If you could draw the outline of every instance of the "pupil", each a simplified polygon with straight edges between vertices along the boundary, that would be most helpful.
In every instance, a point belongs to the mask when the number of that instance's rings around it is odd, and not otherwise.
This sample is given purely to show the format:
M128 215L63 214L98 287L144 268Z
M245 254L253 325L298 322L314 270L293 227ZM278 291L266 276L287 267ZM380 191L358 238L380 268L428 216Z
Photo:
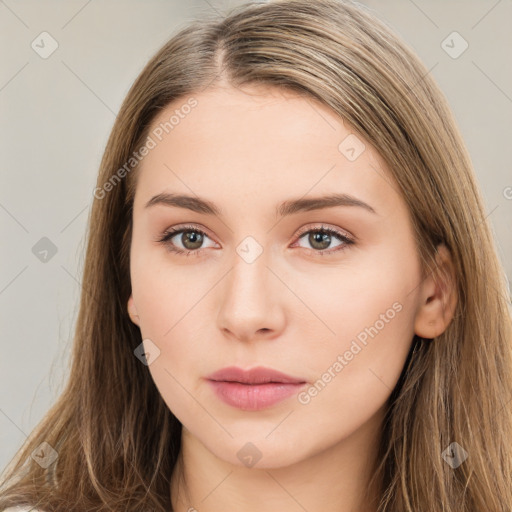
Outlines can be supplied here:
M328 233L322 232L315 232L317 233L313 233L310 237L310 242L313 247L317 247L316 246L317 243L321 245L321 246L316 248L324 249L329 246L330 240L330 236ZM322 245L323 242L323 247Z
M199 248L202 242L202 236L201 234L196 232L190 231L191 232L184 233L185 238L182 241L184 246L188 248L189 249L194 249ZM187 243L191 243L192 247L187 246Z

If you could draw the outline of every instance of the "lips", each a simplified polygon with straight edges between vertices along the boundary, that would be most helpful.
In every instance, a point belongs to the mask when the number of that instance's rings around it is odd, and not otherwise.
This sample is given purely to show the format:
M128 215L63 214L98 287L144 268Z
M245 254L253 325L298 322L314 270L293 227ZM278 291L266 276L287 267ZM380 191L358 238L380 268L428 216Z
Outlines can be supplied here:
M273 369L262 367L257 367L247 370L232 366L217 371L207 377L207 379L215 381L234 382L238 382L244 384L286 383L287 384L300 384L306 381L303 379L293 377Z
M230 406L247 411L256 411L270 407L298 393L306 382L302 379L290 376L276 370L260 367L246 370L236 367L229 367L215 372L207 377L208 382L219 399Z

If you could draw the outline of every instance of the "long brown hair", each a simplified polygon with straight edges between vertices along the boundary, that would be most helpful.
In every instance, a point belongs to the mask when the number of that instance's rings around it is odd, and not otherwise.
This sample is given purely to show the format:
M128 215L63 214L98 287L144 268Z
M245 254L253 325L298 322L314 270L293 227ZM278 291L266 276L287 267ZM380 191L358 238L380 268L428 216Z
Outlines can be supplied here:
M436 246L442 241L451 253L456 270L457 309L447 330L432 341L416 339L399 383L390 398L375 480L383 483L379 512L492 512L512 510L512 419L509 401L512 397L511 323L510 298L469 156L444 96L415 54L382 22L361 5L337 0L278 0L264 3L254 2L237 7L226 17L204 17L186 25L156 53L135 81L121 107L104 152L88 224L86 255L69 379L63 393L29 437L3 473L0 508L26 503L48 511L171 510L170 479L180 450L181 426L161 397L147 369L134 354L142 335L126 313L131 288L129 269L133 200L139 151L148 139L150 124L162 108L178 98L185 104L196 94L221 82L237 87L253 84L289 89L327 105L375 147L385 161L409 207L425 275L435 271ZM45 441L59 454L55 462L44 469L30 456ZM454 441L467 452L467 459L456 468L447 463L441 454Z

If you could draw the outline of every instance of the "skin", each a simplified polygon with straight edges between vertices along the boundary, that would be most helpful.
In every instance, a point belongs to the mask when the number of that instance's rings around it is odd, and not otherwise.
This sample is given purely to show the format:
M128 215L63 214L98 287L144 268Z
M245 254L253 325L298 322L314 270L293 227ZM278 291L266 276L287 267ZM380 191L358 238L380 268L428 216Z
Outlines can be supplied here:
M127 306L132 321L139 326L146 349L156 345L161 352L148 368L162 397L183 426L181 454L170 484L173 507L177 512L230 510L245 511L317 510L342 512L375 510L375 504L363 496L375 457L386 402L398 379L415 334L430 339L444 332L453 315L456 299L450 283L438 287L431 274L423 278L407 207L377 151L324 105L292 93L265 88L246 88L242 91L225 86L193 95L198 103L141 162L134 202L132 243L130 256L132 293ZM309 389L351 346L351 342L397 303L402 307L350 361L305 405L294 396L261 411L244 411L219 401L204 378L218 369L233 365L245 368L263 365L305 380ZM340 206L300 212L281 218L276 215L276 207L285 200L334 194L348 193L372 206L376 214L356 206ZM155 195L164 192L200 196L218 205L221 217L158 204L145 209L144 205ZM182 232L165 244L157 241L169 228L190 224L206 233L202 245ZM351 133L367 146L357 159L350 161L337 147ZM334 253L345 243L334 235L325 242L314 243L311 236L323 224L357 241ZM264 251L250 264L235 250L248 235L254 238ZM246 466L236 453L250 441L262 456L253 467ZM168 105L151 125L156 127L187 101L188 97ZM438 267L454 275L449 252L440 245ZM197 251L189 256L175 254L167 248L172 245Z

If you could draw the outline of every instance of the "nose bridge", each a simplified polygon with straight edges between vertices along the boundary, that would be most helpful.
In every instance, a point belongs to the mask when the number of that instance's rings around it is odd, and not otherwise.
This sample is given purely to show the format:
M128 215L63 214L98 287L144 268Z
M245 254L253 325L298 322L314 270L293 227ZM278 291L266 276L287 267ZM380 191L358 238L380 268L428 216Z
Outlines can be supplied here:
M246 253L242 252L247 249L243 245L237 248L237 252L233 259L233 264L228 281L225 298L225 303L233 302L231 306L237 305L240 310L252 310L254 314L263 310L268 302L269 280L268 260L267 253L263 252L256 257L251 254L251 247Z
M233 256L231 270L227 276L223 287L219 315L219 328L228 330L239 339L251 339L258 331L267 330L275 331L279 329L283 313L278 304L278 295L275 286L275 277L268 268L271 264L268 252L256 246L253 240L245 239L237 248Z

